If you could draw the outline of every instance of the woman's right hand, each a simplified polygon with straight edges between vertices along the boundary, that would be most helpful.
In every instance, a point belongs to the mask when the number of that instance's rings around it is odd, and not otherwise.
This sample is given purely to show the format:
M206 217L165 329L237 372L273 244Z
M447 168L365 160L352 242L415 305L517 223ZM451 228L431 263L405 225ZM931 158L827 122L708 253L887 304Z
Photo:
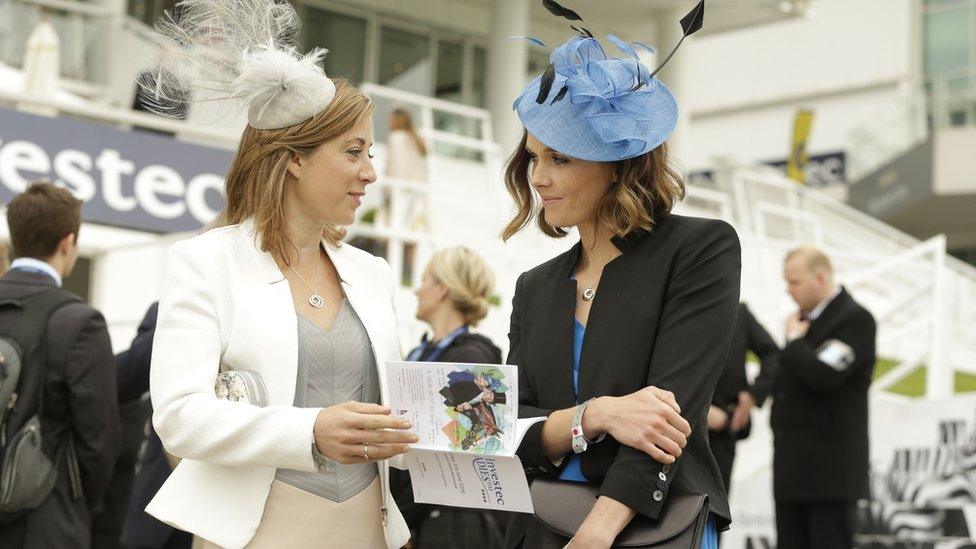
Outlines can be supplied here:
M621 443L645 452L656 461L665 464L673 463L681 454L691 433L691 428L688 422L680 416L680 409L672 392L651 386L621 397L600 397L589 404L584 415L584 430L590 439L605 432Z
M341 404L322 409L316 418L313 430L314 441L319 452L327 458L342 464L349 464L385 460L408 451L410 443L416 443L420 438L408 431L412 426L406 419L391 416L390 408L381 405L348 401ZM368 461L364 455L364 450L368 450Z

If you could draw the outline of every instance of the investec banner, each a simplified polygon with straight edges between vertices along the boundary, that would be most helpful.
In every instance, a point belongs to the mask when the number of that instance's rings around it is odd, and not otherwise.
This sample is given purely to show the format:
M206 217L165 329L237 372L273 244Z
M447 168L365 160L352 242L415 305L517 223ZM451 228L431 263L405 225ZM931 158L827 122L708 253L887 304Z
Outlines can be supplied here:
M101 124L72 119L43 117L0 108L0 199L5 204L34 180L45 179L67 188L85 203L82 212L84 221L162 233L193 230L210 221L224 207L223 180L233 155L230 151L188 143L142 131L123 131Z

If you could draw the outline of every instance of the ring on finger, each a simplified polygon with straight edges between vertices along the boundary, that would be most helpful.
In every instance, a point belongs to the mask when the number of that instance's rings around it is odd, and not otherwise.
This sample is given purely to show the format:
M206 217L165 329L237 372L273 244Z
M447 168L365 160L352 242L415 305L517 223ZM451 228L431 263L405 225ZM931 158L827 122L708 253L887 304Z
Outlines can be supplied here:
M365 461L369 461L370 458L368 452L368 444L364 443L363 444L363 456Z

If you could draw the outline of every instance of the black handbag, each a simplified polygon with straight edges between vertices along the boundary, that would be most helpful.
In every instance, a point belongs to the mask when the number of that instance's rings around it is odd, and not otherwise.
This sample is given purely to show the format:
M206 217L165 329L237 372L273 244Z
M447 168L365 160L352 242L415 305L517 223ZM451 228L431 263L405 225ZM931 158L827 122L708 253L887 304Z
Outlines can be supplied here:
M708 496L701 494L670 494L665 502L659 518L655 520L638 514L617 537L613 546L664 549L699 549L708 518ZM535 479L532 484L530 490L537 520L552 532L569 540L579 528L598 498L598 487L590 484L546 479Z

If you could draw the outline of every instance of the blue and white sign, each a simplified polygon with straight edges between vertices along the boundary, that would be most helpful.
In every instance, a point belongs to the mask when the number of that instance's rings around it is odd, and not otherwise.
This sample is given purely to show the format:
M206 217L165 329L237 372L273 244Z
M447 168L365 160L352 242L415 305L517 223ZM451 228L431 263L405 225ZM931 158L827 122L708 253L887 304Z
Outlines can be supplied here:
M234 155L231 151L188 143L148 132L119 130L106 125L73 119L43 117L0 108L0 199L6 204L35 180L48 180L66 188L84 202L82 216L84 221L161 233L196 230L214 218L224 207L224 176Z

